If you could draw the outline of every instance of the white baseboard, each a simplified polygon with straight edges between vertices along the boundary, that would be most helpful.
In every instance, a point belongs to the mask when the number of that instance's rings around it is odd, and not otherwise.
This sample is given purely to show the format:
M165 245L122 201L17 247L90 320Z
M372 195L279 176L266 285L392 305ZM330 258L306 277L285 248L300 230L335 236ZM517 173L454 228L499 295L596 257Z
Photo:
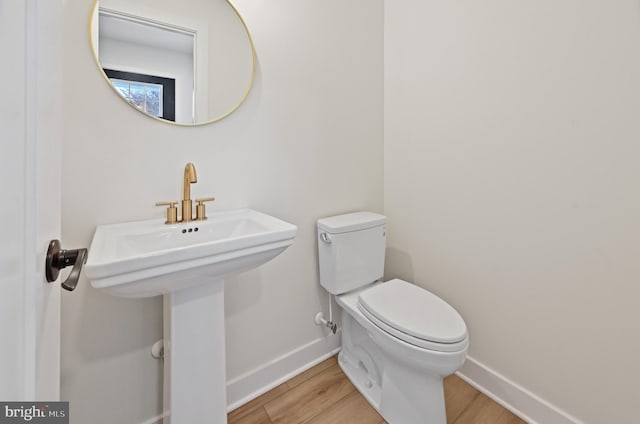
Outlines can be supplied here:
M306 345L285 354L271 361L256 369L227 382L227 408L228 412L233 410L310 368L338 352L340 348L340 331L336 334L317 339Z
M283 355L267 363L256 369L227 382L227 412L231 411L274 388L338 352L340 348L340 330L337 334L314 340L310 343ZM525 421L530 424L584 424L583 422L558 408L471 357L467 357L465 364L456 374L471 385ZM165 414L153 418L140 424L161 424Z
M323 361L339 351L341 338L340 329L336 334L317 339L303 346L285 354L253 370L227 382L227 411L229 412L237 408ZM162 419L170 413L166 412L140 424L162 424Z
M471 357L467 357L465 364L456 374L471 385L528 423L533 424L583 424L583 422L565 412L503 376Z
M163 422L164 417L169 415L168 412L164 412L166 413L157 416L145 421L142 423L140 424L162 424Z

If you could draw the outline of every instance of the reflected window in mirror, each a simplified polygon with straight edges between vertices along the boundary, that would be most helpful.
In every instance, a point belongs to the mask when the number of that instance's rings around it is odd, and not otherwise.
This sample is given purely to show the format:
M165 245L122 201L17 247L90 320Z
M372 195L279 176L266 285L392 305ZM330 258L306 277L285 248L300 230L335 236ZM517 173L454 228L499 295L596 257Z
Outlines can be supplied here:
M99 70L110 69L167 77L175 79L174 103L174 119L167 119L163 105L163 116L159 117L155 107L148 107L139 99L130 96L129 89L116 86L113 78L104 73L105 78L119 95L138 110L152 117L182 125L199 125L214 122L225 117L237 109L247 97L252 86L255 74L256 57L253 42L244 21L235 8L228 0L186 0L182 2L166 0L96 0L92 11L90 40ZM148 88L152 97L160 94L157 89ZM163 86L163 96L167 91Z
M156 117L171 121L175 121L175 79L109 69L103 69L105 73L109 78L114 88L131 104L140 110Z

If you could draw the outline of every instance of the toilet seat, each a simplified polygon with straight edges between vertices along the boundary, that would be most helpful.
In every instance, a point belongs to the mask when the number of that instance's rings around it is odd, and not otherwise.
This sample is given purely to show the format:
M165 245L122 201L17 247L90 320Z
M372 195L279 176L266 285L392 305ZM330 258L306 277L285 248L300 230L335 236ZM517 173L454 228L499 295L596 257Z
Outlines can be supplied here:
M361 292L358 296L358 308L363 315L382 330L408 343L426 349L447 352L457 351L465 348L467 343L467 331L466 326L462 318L454 308L437 296L417 286L402 280L396 279L377 285Z

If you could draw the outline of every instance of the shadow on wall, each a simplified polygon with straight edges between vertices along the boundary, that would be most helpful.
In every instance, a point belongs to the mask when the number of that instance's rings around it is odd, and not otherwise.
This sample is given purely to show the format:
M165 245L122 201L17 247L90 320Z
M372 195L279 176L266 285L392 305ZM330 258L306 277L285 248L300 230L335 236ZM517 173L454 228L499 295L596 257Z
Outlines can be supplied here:
M262 274L260 269L253 269L245 272L225 276L225 315L227 318L243 312L250 309L259 303L262 293L263 281Z
M77 348L87 361L105 360L148 348L156 341L162 337L162 297L139 299L122 299L102 293L90 287L90 283L85 278L83 287L79 288L78 292L86 291L83 296L82 308L75 329L63 329L63 331L77 331L80 335L77 339L79 344ZM122 336L127 333L127 337Z
M386 247L385 266L385 271L383 280L387 281L394 278L398 278L410 282L415 281L415 278L412 260L411 256L407 252L397 249L398 248Z

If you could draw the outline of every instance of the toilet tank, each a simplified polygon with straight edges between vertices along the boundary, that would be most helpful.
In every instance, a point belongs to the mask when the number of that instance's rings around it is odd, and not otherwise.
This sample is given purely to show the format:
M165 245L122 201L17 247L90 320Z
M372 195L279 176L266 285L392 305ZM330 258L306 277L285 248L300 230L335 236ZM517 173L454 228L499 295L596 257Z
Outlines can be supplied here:
M384 267L386 235L385 216L369 212L358 212L324 218L317 221L317 229L319 264L321 285L332 294L339 294L347 292L371 283L383 277Z

